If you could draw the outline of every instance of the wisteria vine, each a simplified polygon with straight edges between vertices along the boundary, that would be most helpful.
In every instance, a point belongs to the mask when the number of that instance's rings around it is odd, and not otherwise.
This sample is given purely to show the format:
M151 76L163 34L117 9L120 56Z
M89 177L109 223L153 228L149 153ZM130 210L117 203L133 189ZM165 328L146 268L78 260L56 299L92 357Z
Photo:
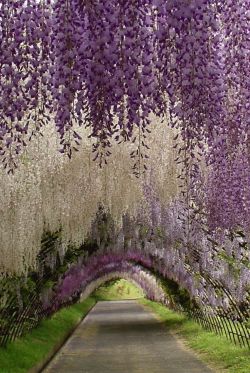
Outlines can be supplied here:
M73 151L78 151L81 143L81 136L77 130L77 126L88 126L93 140L94 159L98 159L99 164L107 163L113 141L132 141L131 157L134 161L133 172L139 177L147 168L148 147L147 140L152 114L159 116L166 121L170 113L170 124L177 129L176 144L178 152L176 159L182 170L180 178L188 209L192 206L193 192L199 182L200 164L204 161L208 168L207 178L218 182L208 184L208 211L213 221L220 226L229 228L242 223L249 211L249 109L249 0L230 1L182 0L146 0L95 1L41 0L2 0L0 4L0 42L1 58L0 97L0 149L2 163L10 174L18 165L18 160L29 139L39 134L41 127L47 122L54 123L60 138L59 150L71 157ZM228 219L226 224L222 223L222 216L230 214L229 210L234 212L234 218ZM217 201L222 192L225 196L224 206ZM215 214L211 206L216 201L219 207Z
M108 162L117 143L127 149L132 160L132 172L139 178L135 204L130 190L129 203L125 201L123 205L131 208L129 215L121 211L123 229L115 240L117 247L124 246L124 237L134 223L136 228L127 237L124 257L99 256L103 270L93 280L108 273L108 261L113 271L137 271L130 267L130 260L146 266L145 260L165 278L170 278L182 286L204 308L224 309L242 319L249 317L250 167L250 27L250 0L93 0L0 0L0 159L4 169L11 175L21 164L30 176L25 188L35 200L32 212L39 227L30 226L35 231L32 243L40 242L42 227L41 210L51 224L65 223L68 232L76 234L82 239L81 226L74 230L71 226L87 222L88 229L98 203L103 201L108 207L118 200L116 191L108 192L108 179L89 166L89 158L93 158L99 166L108 163L119 180L113 183L124 192L124 185L130 183L129 175L122 181L125 166L117 161ZM69 162L56 163L52 173L47 163L45 175L40 176L38 157L26 168L30 140L46 135L46 129L55 127L57 136L56 143L59 152L68 156ZM151 128L161 136L161 127L152 122L160 122L169 129L171 140L167 142L174 159L171 177L165 175L166 164L165 149L160 149L158 160L149 162ZM14 200L22 206L25 193L13 187L7 175L8 183L3 188L3 210L8 205L7 217L13 226L23 220L23 211L14 208ZM68 211L75 203L72 199L72 190L85 203L86 196L91 196L92 204L87 212L88 219L82 218L81 211L71 215ZM76 279L78 288L83 286L82 267L78 266L67 272L63 284L69 282L69 293L73 291L70 277ZM56 201L60 201L60 211L55 220L46 215L47 194L50 187L52 205L56 207ZM177 174L178 187L166 197L163 191ZM84 153L87 139L82 136L88 137L92 147L91 157ZM21 227L19 233L7 235L3 231L3 237L17 237L25 230ZM78 152L79 161L72 163L73 152ZM38 155L44 157L44 148L40 151L38 139ZM71 180L70 171L75 172L76 182ZM145 249L146 257L141 254L141 246ZM60 286L56 298L59 304ZM146 232L142 239L142 226ZM39 187L35 190L35 178Z

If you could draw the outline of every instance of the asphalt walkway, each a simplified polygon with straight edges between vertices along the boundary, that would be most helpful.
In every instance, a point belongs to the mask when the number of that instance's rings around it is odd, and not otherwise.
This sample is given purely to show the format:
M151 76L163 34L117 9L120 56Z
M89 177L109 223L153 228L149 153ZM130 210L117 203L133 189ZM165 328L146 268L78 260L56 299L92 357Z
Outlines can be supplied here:
M211 373L212 371L205 366L195 355L183 348L180 342L172 335L168 331L156 318L153 314L135 301L112 301L110 302L98 302L92 310L44 371L44 373L73 373L77 372L86 373Z

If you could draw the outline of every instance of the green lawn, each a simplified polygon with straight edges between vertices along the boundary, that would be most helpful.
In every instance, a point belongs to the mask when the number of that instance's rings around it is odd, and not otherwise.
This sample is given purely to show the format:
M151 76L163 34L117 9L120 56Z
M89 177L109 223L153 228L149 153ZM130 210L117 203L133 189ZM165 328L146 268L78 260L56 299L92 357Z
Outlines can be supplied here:
M195 322L188 319L183 315L176 313L157 303L149 301L144 299L140 301L156 313L156 314L169 330L175 333L182 338L187 346L198 352L202 360L214 367L217 372L240 373L250 373L250 350L238 347L229 342L226 338L218 336L216 334L206 331Z

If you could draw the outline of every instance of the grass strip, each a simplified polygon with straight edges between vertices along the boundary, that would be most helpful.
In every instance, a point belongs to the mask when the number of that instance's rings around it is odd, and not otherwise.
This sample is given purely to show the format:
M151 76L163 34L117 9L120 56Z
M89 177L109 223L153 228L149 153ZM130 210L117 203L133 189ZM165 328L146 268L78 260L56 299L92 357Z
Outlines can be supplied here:
M66 308L62 309L56 313L50 318L42 321L39 326L9 345L5 348L0 348L0 373L25 373L45 359L50 355L51 351L64 340L77 324L88 312L96 302L95 297L89 297L84 302L75 304Z
M234 345L230 342L226 338L205 330L195 322L189 319L184 315L175 312L158 303L143 299L139 301L150 308L160 319L169 330L175 333L183 339L186 345L198 353L201 359L206 363L212 367L218 372L239 373L250 373L250 353L249 349L239 347Z

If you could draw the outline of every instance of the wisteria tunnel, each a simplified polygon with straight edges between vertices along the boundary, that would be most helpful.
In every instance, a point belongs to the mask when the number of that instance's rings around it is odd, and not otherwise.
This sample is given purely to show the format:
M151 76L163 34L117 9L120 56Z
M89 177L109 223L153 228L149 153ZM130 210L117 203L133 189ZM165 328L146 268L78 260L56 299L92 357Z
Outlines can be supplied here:
M194 321L206 330L228 339L228 343L246 349L250 346L250 0L4 0L0 0L0 272L0 352L36 328L59 311L87 298L101 285L111 280L123 278L131 281L142 289L145 297Z

